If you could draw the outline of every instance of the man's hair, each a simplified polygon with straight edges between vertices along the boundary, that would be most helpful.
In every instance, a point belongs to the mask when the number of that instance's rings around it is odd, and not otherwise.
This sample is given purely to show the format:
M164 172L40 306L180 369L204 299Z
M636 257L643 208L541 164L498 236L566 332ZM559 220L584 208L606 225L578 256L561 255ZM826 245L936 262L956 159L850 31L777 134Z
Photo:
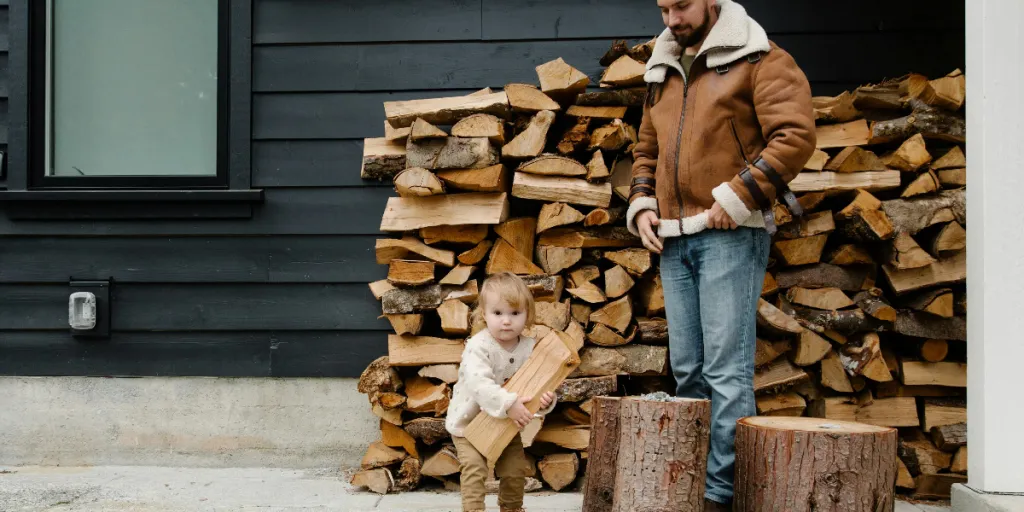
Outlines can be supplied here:
M484 319L485 311L489 301L500 300L505 302L513 308L525 310L527 317L525 327L530 327L534 325L535 317L535 308L533 296L526 284L521 278L509 272L501 272L488 277L481 287L478 296L477 306L473 312L472 318L476 333L487 325Z

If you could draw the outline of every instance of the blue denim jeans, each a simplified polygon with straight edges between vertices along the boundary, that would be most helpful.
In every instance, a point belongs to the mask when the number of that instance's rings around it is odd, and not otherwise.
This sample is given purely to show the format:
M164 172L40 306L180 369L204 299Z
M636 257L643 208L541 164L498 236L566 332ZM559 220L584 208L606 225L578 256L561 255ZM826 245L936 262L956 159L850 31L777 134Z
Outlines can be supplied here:
M756 312L766 268L771 236L763 229L741 227L735 230L706 230L697 234L666 239L660 261L670 342L670 362L677 385L676 396L712 400L711 431L705 497L721 503L731 502L733 495L735 452L733 444L737 419L757 414L753 388Z

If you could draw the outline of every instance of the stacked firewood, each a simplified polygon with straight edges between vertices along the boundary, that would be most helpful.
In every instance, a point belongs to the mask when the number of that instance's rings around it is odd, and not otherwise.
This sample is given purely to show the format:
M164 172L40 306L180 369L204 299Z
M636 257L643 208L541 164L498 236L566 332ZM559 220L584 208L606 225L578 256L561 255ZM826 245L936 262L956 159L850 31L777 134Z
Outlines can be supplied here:
M523 275L537 299L537 325L528 333L540 339L555 330L576 341L581 364L558 390L559 404L553 414L528 426L522 435L537 469L529 487L569 488L585 471L592 397L674 389L667 362L668 334L657 261L623 225L644 94L643 73L652 43L629 47L618 41L603 58L600 88L588 89L590 78L560 59L537 66L538 84L507 84L500 93L486 89L467 96L385 103L385 137L365 140L362 177L393 181L398 195L388 200L380 230L397 236L376 241L377 263L389 265L388 279L369 285L393 328L386 355L369 366L358 384L381 423L381 440L371 445L353 482L381 493L416 488L425 478L456 486L459 463L443 423L465 339L482 328L469 320L482 278L499 271ZM800 219L776 204L777 232L759 310L755 384L759 414L823 416L904 428L900 454L908 464L900 485L928 491L957 478L958 463L939 449L957 450L950 423L962 423L963 366L965 329L964 184L962 74L931 80L913 75L831 98L815 98L820 148L792 185L807 213Z

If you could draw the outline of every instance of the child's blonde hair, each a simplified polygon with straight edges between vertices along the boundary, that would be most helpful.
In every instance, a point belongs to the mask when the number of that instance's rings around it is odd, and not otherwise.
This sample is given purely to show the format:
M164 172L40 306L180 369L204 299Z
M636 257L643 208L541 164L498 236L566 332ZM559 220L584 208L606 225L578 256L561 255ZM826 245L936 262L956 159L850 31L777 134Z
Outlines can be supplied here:
M474 334L487 327L484 316L487 305L487 300L502 300L513 308L525 310L527 317L525 327L528 328L534 325L535 319L535 308L533 296L525 282L515 274L508 272L500 272L487 278L481 287L478 294L477 306L472 313L473 329Z

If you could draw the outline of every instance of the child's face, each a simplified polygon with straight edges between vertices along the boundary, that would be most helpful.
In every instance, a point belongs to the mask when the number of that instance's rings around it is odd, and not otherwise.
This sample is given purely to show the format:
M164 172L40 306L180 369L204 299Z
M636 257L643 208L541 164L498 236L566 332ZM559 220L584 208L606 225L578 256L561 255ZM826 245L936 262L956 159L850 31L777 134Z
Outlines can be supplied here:
M485 320L489 331L498 341L509 342L515 341L524 329L527 318L527 314L524 308L514 308L502 299L489 297L485 304Z

